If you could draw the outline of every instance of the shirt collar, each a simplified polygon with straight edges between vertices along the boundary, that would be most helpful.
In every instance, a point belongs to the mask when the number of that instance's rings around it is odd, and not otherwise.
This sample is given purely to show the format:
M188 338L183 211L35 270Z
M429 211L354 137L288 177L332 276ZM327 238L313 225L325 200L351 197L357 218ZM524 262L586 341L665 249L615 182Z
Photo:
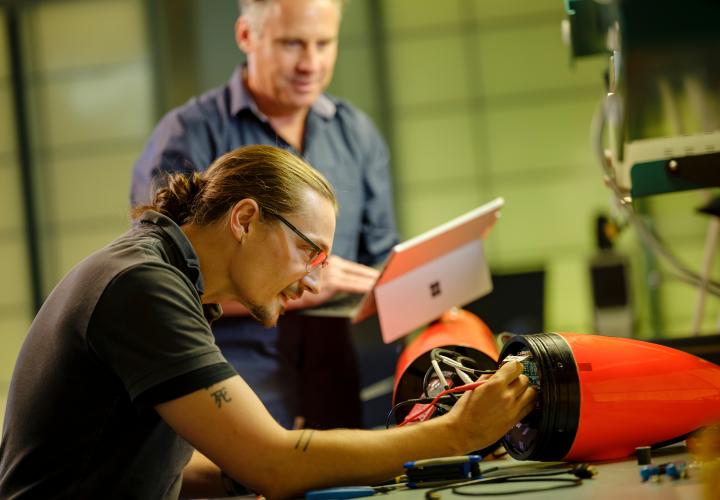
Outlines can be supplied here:
M139 220L140 223L153 224L163 231L173 243L184 261L186 267L181 270L194 285L199 295L204 294L204 283L199 264L199 260L193 248L191 243L178 225L168 217L152 210L148 210L142 214Z
M236 68L231 77L229 82L230 98L230 110L233 115L239 114L242 110L247 109L251 110L258 118L265 122L268 121L267 116L260 111L251 94L245 84L243 73L246 67L243 65ZM337 111L337 105L330 97L325 94L321 94L316 100L311 107L311 112L316 114L325 119L330 119L334 117Z

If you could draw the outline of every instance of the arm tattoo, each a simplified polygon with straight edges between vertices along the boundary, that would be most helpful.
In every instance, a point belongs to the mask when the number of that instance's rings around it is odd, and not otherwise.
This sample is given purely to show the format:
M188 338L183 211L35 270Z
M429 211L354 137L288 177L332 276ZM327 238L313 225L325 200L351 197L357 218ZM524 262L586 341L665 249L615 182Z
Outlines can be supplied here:
M233 400L228 396L226 388L223 387L218 390L211 393L211 395L214 399L215 404L219 409L223 403L227 403Z
M294 449L298 449L302 447L302 452L306 452L308 448L313 435L316 430L311 430L303 429L301 432L297 442L296 443ZM304 445L303 443L304 440Z

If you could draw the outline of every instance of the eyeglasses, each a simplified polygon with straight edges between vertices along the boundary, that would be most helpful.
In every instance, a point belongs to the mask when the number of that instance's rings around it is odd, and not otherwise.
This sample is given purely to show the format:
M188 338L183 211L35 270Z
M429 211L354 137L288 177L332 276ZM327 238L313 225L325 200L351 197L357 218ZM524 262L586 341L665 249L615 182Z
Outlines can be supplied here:
M282 216L274 212L272 212L266 209L266 211L278 219L294 232L307 243L311 246L314 252L306 264L306 271L309 273L313 271L318 267L323 268L327 266L328 253L321 248L313 241Z

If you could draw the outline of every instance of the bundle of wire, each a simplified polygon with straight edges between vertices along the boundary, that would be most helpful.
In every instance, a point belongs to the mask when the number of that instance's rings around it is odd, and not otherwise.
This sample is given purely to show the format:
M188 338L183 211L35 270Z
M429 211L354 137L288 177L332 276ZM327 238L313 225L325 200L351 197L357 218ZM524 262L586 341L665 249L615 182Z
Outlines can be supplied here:
M414 407L403 421L397 426L403 426L412 423L420 422L431 418L435 412L438 404L443 397L475 389L484 383L482 380L477 382L463 385L447 389L443 391L432 399L426 404L419 403ZM453 396L452 400L453 404L456 399Z
M385 426L389 428L391 416L401 407L412 404L413 407L402 422L397 425L402 426L427 420L435 416L439 411L446 413L458 399L457 394L474 389L483 384L484 380L477 380L477 376L492 375L496 370L479 370L475 361L471 358L447 349L435 348L430 352L431 365L425 374L423 381L423 393L420 398L404 401L397 404L389 412ZM447 366L449 370L444 372L441 365ZM472 379L471 375L476 375L476 381ZM458 381L463 383L460 385L455 385Z

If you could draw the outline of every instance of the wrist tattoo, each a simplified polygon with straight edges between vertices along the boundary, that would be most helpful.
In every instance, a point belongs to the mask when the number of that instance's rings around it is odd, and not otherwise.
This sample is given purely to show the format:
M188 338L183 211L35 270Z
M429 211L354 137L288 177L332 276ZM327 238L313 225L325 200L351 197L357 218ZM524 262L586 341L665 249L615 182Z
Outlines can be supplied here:
M294 449L301 449L302 452L306 452L308 448L313 435L315 431L314 429L308 430L304 428L301 432L297 442L296 443Z
M216 405L219 409L223 403L227 403L233 400L228 396L226 388L223 387L215 391L210 394L213 398Z

